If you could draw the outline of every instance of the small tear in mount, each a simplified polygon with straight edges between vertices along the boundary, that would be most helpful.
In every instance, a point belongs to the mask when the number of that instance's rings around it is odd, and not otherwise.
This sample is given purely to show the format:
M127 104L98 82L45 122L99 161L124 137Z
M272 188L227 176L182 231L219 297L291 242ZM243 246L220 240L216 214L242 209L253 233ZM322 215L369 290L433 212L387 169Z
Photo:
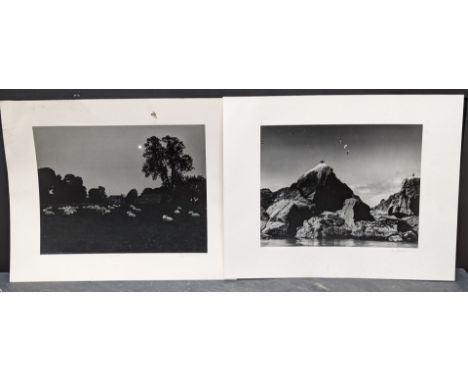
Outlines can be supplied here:
M157 115L156 112L153 111L153 113L152 111L150 115L154 118L157 119Z
M74 93L73 96L73 98L80 98L81 97L80 93Z

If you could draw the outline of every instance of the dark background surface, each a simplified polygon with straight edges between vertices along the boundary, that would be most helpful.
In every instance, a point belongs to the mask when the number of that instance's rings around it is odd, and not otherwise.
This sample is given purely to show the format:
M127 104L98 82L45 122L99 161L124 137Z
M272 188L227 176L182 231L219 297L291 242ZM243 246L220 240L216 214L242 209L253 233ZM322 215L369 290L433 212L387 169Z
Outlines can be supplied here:
M468 235L464 232L468 232L468 198L464 197L468 192L468 139L465 133L467 118L466 108L468 93L468 89L460 90L380 90L302 90L298 89L290 90L270 90L266 89L244 90L209 89L199 90L188 90L184 89L170 90L96 90L0 90L0 101L7 100L48 100L71 99L114 99L137 98L194 98L236 96L260 96L283 95L354 95L377 94L465 94L465 108L461 164L459 216L457 251L457 266L463 267L468 271ZM8 182L5 159L2 131L0 127L0 272L9 272L9 207Z

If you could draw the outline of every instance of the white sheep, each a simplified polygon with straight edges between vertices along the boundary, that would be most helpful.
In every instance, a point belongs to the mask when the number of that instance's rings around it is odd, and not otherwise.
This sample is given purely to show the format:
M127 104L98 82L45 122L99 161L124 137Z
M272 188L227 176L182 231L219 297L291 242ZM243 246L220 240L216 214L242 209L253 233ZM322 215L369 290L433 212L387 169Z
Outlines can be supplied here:
M139 208L133 205L130 205L129 208L133 210L135 212L140 212L143 211Z
M59 211L60 209L63 213L63 215L70 216L76 214L76 213L78 210L78 208L77 207L69 206L65 206L63 207L59 207Z
M98 205L87 205L82 207L85 209L96 210L100 210L101 207Z
M176 215L181 213L181 211L177 209L174 211L174 215L175 213Z
M49 207L48 207L44 209L43 208L43 213L46 215L55 215L55 214L51 206Z
M105 207L102 207L100 210L101 214L103 215L110 214L111 212L111 210Z
M136 218L136 215L131 211L126 211L127 216L131 218Z
M82 207L84 209L93 210L102 215L105 215L111 213L115 207L111 206L105 207L106 206L92 205L87 205Z
M162 218L164 221L168 222L172 222L174 219L171 217L167 215L163 215Z
M201 214L194 212L190 215L193 217L200 217L200 215Z

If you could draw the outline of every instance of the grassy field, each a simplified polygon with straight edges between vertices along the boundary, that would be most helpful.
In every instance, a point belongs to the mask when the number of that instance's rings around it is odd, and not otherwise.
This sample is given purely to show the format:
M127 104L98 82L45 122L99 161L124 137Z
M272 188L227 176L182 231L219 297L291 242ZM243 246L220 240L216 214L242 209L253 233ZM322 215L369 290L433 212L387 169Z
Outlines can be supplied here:
M202 253L207 252L207 238L206 209L202 208L195 209L201 216L195 217L188 214L190 206L183 207L180 214L173 214L177 205L172 204L152 205L136 206L142 210L135 213L136 217L127 216L128 207L117 208L110 213L102 215L95 211L85 209L81 205L75 214L68 216L61 213L54 207L55 215L50 215L41 214L41 254L88 253L130 253L153 252L183 252ZM174 220L169 222L162 219L163 214L171 216Z

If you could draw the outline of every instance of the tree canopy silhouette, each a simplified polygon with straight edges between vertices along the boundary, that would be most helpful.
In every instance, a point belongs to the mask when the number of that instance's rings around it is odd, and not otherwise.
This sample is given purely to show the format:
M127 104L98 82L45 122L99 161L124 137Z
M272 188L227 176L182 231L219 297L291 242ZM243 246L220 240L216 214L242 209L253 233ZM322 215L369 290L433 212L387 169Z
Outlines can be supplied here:
M64 188L64 198L67 202L78 203L85 201L87 194L86 189L83 185L83 181L81 177L72 174L68 174L63 178L63 182L66 186Z
M62 179L61 175L56 174L54 170L50 168L40 168L38 171L39 180L40 202L42 204L59 203L79 203L85 201L87 193L86 192L86 187L84 187L82 178L69 173Z
M101 204L105 204L107 201L107 196L105 188L101 186L97 187L99 188L93 188L89 190L88 194L88 198L91 203Z
M136 202L138 198L138 191L135 189L131 189L133 190L130 190L125 198L125 203L128 204L132 204Z
M184 173L193 170L193 160L189 155L184 154L185 146L183 142L176 137L167 136L161 139L154 137L149 137L144 145L144 151L143 156L145 160L142 170L146 177L152 177L153 180L160 178L164 187L173 188L184 179Z
M203 176L197 175L199 176L189 176L185 177L184 182L180 183L175 191L176 197L184 198L194 205L206 202L206 180Z
M55 189L57 185L61 180L61 177L55 173L55 171L50 168L41 168L38 170L40 201L41 204L47 204L55 201Z

